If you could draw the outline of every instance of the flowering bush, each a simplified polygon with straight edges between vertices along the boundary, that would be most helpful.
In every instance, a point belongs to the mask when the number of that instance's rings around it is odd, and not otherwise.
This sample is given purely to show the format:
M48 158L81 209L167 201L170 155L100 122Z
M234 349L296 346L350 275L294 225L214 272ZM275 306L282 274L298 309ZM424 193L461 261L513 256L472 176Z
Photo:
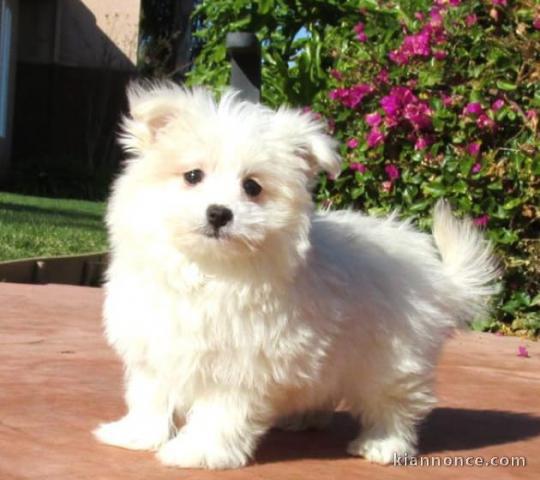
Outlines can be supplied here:
M314 5L304 13L295 11L296 24L287 37L286 21L280 10L286 2L279 0L262 2L272 6L267 16L275 22L266 21L264 12L240 8L236 0L236 16L244 21L242 28L259 30L264 48L264 101L274 105L285 102L302 105L327 119L330 131L342 142L343 171L335 180L322 175L316 197L320 203L333 208L352 207L377 214L399 209L403 216L412 217L424 230L430 228L430 211L437 198L448 198L461 215L469 215L494 243L504 270L503 289L491 319L479 319L472 325L479 329L540 333L540 244L538 239L540 220L540 141L539 137L540 91L540 6L533 0L399 0L327 1L323 12L320 2L304 2ZM193 73L193 81L212 80L223 85L227 77L212 78L211 65L197 65ZM306 36L296 36L300 24L306 29Z

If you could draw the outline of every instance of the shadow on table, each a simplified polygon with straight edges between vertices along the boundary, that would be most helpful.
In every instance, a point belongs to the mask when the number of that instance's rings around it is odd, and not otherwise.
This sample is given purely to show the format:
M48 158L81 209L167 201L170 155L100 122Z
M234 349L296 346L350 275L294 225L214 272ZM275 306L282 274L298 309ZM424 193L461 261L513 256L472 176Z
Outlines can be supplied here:
M540 435L540 418L528 414L490 410L476 410L453 408L437 408L428 417L420 428L420 444L419 449L421 454L429 454L443 451L472 450L490 446L520 441ZM320 431L289 432L273 430L265 437L257 451L256 460L258 464L312 458L336 459L349 457L345 451L347 442L354 438L359 430L354 419L347 412L336 412L331 424L326 430Z
M428 417L420 429L420 453L433 453L441 451L447 451L477 449L490 446L520 441L540 435L540 417L533 416L528 414L504 411L490 410L476 410L452 408L437 408Z

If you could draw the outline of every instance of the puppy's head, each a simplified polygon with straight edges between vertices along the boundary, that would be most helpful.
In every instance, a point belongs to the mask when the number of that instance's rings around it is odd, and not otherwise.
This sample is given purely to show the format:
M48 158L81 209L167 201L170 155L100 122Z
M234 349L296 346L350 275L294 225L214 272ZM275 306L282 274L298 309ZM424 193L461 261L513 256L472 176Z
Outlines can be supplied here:
M117 183L111 204L109 222L114 237L116 229L157 242L162 242L193 258L219 259L255 254L274 245L297 241L300 236L307 235L311 205L310 185L320 169L337 175L340 164L334 141L324 131L324 126L310 115L286 108L276 111L238 99L234 92L226 92L218 102L204 89L187 90L172 84L161 84L148 87L132 86L129 91L130 115L124 121L121 142L133 157Z

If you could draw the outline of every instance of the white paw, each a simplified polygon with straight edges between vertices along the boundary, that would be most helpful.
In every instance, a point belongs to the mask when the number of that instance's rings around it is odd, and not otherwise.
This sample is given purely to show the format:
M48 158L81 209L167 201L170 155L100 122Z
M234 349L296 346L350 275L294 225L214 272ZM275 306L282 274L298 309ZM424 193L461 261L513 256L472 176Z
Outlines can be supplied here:
M163 419L145 419L132 417L128 415L117 421L101 425L93 431L94 436L101 442L106 444L134 450L155 450L161 445L167 441L169 437L169 428Z
M206 444L199 439L193 438L188 434L180 432L176 437L162 446L157 453L157 457L163 465L185 468L195 468L226 469L239 468L246 465L248 460L247 456L239 451L235 450L228 450L224 447L219 445L213 445L213 442L206 442Z
M367 436L361 436L348 444L347 452L352 455L363 457L371 462L382 464L388 464L393 463L400 458L406 456L410 458L416 455L417 451L414 445L401 438L393 436L382 438L371 438Z

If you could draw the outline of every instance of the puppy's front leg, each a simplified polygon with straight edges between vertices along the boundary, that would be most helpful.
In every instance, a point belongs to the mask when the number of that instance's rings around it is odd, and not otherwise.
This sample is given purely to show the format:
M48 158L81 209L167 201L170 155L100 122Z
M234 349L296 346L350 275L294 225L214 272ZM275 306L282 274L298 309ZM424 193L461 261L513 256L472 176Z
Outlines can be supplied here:
M154 450L167 441L170 437L172 417L168 403L168 392L159 384L159 380L148 371L138 367L129 370L126 376L126 401L129 413L117 421L101 425L93 432L97 439L104 443L129 449L142 450Z
M245 465L253 454L258 440L268 428L267 421L256 420L251 401L239 395L228 395L216 395L198 400L193 406L186 417L187 423L174 438L161 447L157 455L160 461L165 465L188 468L201 468L220 469L237 468Z

